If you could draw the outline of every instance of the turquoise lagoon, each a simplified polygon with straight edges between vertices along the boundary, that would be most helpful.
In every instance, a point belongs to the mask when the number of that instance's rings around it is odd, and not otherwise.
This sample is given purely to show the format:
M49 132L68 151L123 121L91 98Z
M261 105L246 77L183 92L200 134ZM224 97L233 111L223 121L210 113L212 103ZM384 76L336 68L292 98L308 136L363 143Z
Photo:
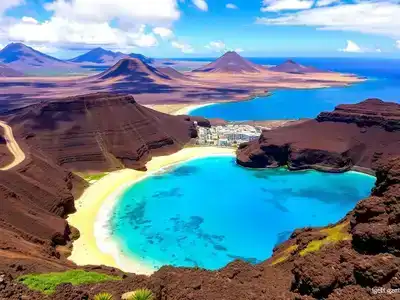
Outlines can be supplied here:
M340 220L352 209L358 201L369 195L375 181L374 177L354 172L339 174L332 174L310 171L291 172L285 169L249 170L237 165L233 156L211 156L182 163L156 173L129 187L120 195L107 222L107 228L111 238L118 246L119 251L128 257L152 269L156 270L164 265L184 266L191 267L197 266L209 269L217 269L238 258L254 263L270 258L274 246L288 238L294 229L309 226L323 226Z

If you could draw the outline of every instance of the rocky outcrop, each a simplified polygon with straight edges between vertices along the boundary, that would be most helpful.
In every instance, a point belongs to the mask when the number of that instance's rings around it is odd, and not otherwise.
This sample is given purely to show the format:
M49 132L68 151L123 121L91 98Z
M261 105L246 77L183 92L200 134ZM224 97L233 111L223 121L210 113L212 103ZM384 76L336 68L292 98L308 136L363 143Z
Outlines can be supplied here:
M42 154L51 159L57 164L76 171L110 171L125 167L143 169L152 156L170 154L180 149L192 138L196 137L197 133L194 123L190 119L164 114L137 104L132 96L101 93L73 97L51 102L47 102L22 109L9 118L9 122L12 126L16 137L22 140L32 149L39 149Z
M43 269L45 270L52 266L56 269L65 269L65 262L58 265L54 261L58 261L60 256L54 248L59 245L64 245L69 242L70 229L65 217L75 211L74 201L82 192L87 185L84 180L36 154L28 153L26 159L19 165L11 170L0 172L0 197L1 201L0 218L0 270L4 270L37 271Z
M379 159L383 159L400 154L400 105L375 99L370 99L355 105L340 105L332 113L321 113L316 119L270 131L264 131L258 140L240 145L236 161L243 166L255 168L275 167L287 165L292 170L311 168L323 171L336 172L346 171L355 166L367 168L376 168L376 164Z

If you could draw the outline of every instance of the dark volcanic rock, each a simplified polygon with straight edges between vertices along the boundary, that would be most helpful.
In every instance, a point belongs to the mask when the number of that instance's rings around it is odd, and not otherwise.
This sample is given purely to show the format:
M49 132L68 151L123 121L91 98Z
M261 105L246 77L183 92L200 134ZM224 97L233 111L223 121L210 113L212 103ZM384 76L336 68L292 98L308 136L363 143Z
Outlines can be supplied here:
M44 154L58 164L73 170L88 171L106 171L127 167L139 169L143 169L146 162L150 160L152 156L170 154L180 149L192 138L197 137L197 132L193 122L184 118L161 113L137 104L132 96L109 94L105 93L79 96L32 106L17 112L9 121L13 128L15 136L21 139L33 149L39 149Z
M270 131L264 131L259 139L240 146L237 157L238 163L246 167L261 168L287 165L292 170L311 168L323 171L338 172L345 171L356 165L367 168L375 168L377 160L400 154L400 117L400 105L393 103L386 103L379 100L367 100L358 104L353 105L339 106L331 113L321 113L316 119Z

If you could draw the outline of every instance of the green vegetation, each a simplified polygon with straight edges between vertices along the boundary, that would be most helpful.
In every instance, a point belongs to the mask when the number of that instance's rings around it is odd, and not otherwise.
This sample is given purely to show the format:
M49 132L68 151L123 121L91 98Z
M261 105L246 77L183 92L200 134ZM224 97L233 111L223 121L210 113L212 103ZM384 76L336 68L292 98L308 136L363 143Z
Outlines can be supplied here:
M117 280L121 280L121 278L116 276L112 276L100 273L93 272L89 272L82 270L72 270L70 271L62 272L58 272L39 274L33 274L21 276L17 280L21 282L26 285L30 289L42 292L46 294L52 294L55 290L58 285L64 283L70 283L74 285L97 283L105 281Z
M100 293L94 296L94 300L113 300L113 296L111 294L107 293Z
M109 174L108 172L104 172L102 173L91 174L85 173L76 173L76 174L85 180L90 183L95 182L99 180Z
M133 295L128 298L128 300L154 300L154 296L151 290L145 289L139 289L135 291Z
M293 245L291 246L290 246L283 251L282 250L282 255L272 262L271 265L274 265L285 261L289 258L292 253L298 249L298 245Z
M308 243L307 247L303 249L299 252L300 256L303 256L316 251L320 250L323 246L341 241L347 240L351 240L352 238L351 234L348 233L347 230L349 223L347 222L328 228L322 229L318 231L326 236L322 239L314 240ZM279 264L285 261L298 250L298 245L295 244L287 248L276 255L277 257L276 259L272 261L271 265Z
M326 237L320 240L314 240L309 243L306 248L301 251L300 250L300 255L303 256L309 253L314 252L320 250L322 246L333 243L346 240L351 240L352 238L351 234L349 234L346 230L349 224L348 222L332 227L320 230L320 232L326 235Z

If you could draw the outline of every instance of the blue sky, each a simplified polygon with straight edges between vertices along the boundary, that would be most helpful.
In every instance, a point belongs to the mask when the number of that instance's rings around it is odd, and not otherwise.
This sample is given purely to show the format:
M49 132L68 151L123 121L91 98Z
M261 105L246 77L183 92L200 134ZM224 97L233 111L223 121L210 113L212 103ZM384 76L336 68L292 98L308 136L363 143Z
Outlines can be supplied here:
M61 58L69 58L98 46L108 49L126 52L136 52L155 57L209 57L218 56L226 50L236 50L246 56L265 56L294 57L299 56L400 57L400 0L0 0L0 44L4 46L10 42L23 42L39 50Z

